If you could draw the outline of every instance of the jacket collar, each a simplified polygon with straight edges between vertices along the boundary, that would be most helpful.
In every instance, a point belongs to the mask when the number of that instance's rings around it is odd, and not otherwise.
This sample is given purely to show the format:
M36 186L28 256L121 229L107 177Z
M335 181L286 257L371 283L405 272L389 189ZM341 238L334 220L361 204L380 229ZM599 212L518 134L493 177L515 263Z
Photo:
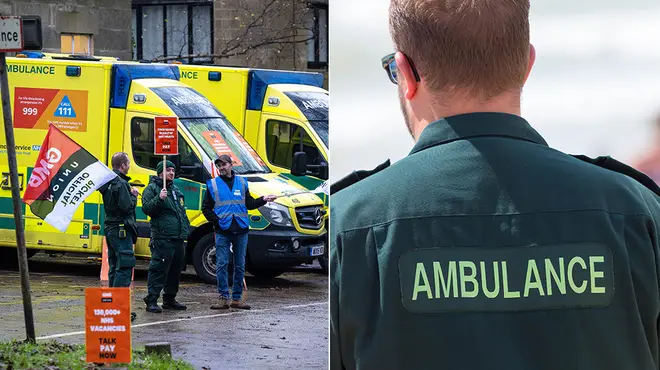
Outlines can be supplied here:
M131 179L130 177L115 169L113 169L113 173L114 172L121 178L127 181L130 181Z
M163 181L162 177L160 176L151 176L150 181L155 183L158 187L162 187ZM172 187L173 183L173 181L167 181L166 186L168 189Z
M411 155L431 147L452 142L458 140L476 137L493 136L524 140L546 146L548 145L538 132L522 117L515 115L504 113L481 112L457 115L438 120L428 125L423 131L419 139L409 154Z
M233 180L236 176L236 174L234 170L232 168L231 173L232 177L227 177L220 175L217 176L220 177L220 178L226 181Z

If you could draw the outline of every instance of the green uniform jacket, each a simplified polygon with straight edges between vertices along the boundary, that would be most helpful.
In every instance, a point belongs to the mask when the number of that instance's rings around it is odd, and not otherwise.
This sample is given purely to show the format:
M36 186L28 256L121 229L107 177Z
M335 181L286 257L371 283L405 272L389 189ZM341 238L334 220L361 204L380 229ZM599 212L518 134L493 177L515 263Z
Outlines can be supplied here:
M131 194L131 187L128 182L131 178L116 170L112 170L118 175L113 179L99 188L103 198L105 214L104 224L105 232L119 227L120 224L124 224L127 231L132 232L133 242L137 241L137 227L135 211L137 203L137 197Z
M455 116L428 125L408 157L334 194L331 200L331 369L437 369L632 370L659 369L660 265L660 212L659 197L633 178L598 166L550 148L541 136L521 117L506 114L480 113Z
M150 217L151 235L151 239L177 239L184 240L188 238L189 226L189 221L186 214L185 199L183 194L176 185L171 182L167 182L167 189L168 195L166 199L161 199L159 195L163 186L163 182L162 178L156 176L152 176L148 185L142 195L142 209L144 213Z

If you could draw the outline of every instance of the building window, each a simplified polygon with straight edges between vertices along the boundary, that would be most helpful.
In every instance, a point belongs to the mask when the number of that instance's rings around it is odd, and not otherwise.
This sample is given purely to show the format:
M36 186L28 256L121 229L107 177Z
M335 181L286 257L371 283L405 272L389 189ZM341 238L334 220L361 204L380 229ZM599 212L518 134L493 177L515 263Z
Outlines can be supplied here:
M307 13L307 23L310 30L309 34L312 39L307 42L308 52L308 68L315 69L326 68L328 63L328 5L321 3L310 3L309 6L310 7Z
M69 54L84 55L90 56L93 55L93 42L92 35L82 34L66 34L62 33L61 36L61 53Z
M170 62L176 60L189 63L204 63L211 62L213 58L205 56L212 54L213 38L212 18L213 4L208 2L201 3L162 5L133 5L133 60L150 60L161 59L161 61ZM201 57L191 57L191 55L201 55Z

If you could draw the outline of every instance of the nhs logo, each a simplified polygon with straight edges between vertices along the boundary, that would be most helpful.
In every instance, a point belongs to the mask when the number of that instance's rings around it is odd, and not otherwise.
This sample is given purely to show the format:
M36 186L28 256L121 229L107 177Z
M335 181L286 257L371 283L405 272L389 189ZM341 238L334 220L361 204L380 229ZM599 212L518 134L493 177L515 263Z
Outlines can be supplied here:
M41 147L41 145L33 145L32 148L33 151L40 151Z

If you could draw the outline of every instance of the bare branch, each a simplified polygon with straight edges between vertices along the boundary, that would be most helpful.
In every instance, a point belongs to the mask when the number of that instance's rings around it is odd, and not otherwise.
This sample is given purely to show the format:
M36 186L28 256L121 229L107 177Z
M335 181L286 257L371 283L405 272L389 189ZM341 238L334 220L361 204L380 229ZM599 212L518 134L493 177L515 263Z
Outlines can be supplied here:
M174 60L181 59L186 59L193 58L191 59L206 58L215 58L220 59L227 58L244 55L256 48L264 46L272 45L276 45L295 44L300 43L300 41L281 41L264 41L258 44L253 45L252 49L244 49L240 51L227 53L217 54L193 54L176 56L158 57L151 60L151 62L161 62ZM307 40L308 42L311 38Z
M172 41L173 48L178 50L168 50L168 55L157 56L151 61L160 62L181 59L191 59L208 58L219 59L250 55L257 50L266 49L279 53L287 47L306 44L316 38L318 33L326 31L315 29L313 22L308 15L307 0L268 0L264 2L252 0L239 0L239 4L230 12L236 15L227 20L220 34L215 34L216 48L208 53L199 52L191 53L183 53L189 49L187 28L183 30L168 29L168 40L174 40L176 35L176 41ZM195 36L195 45L199 44L201 40ZM199 28L200 31L208 32L206 28ZM180 47L176 42L181 40Z

